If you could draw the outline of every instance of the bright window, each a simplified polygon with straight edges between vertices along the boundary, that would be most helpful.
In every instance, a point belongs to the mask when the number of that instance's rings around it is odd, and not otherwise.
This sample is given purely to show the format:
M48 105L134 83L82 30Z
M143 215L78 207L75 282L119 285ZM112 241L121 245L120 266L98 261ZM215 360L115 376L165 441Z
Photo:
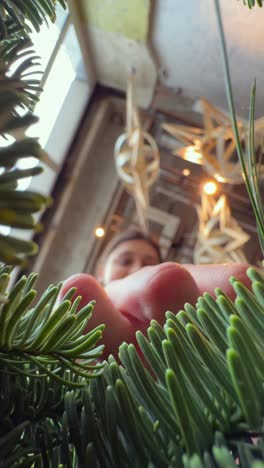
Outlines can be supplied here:
M36 53L40 57L41 69L43 73L42 82L43 91L40 96L40 100L36 106L34 113L39 117L39 122L28 130L27 136L38 137L41 144L48 153L51 159L57 167L57 172L45 166L43 173L33 178L22 179L18 185L18 190L35 190L47 195L50 194L56 181L61 166L89 99L91 92L84 66L81 52L74 27L70 22L69 13L58 6L57 19L55 24L43 25L39 33L32 33L32 39ZM37 165L39 161L34 158L24 158L18 162L17 167L25 169ZM22 230L13 229L12 233L23 238L30 238L32 233ZM0 226L0 233L8 234L6 227Z

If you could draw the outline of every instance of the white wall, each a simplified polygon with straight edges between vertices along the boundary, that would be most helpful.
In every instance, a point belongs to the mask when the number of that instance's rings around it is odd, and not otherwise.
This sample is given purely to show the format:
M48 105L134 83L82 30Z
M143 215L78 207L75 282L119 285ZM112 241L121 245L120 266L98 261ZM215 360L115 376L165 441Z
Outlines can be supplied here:
M163 83L170 87L181 88L188 95L199 97L203 96L218 106L226 108L226 101L219 38L213 0L156 0L155 12L153 16L153 27L152 42L165 74L162 79ZM258 114L264 114L264 9L257 8L250 10L244 6L242 0L220 0L228 45L232 76L238 113L244 116L248 115L250 91L253 79L257 77L257 106Z

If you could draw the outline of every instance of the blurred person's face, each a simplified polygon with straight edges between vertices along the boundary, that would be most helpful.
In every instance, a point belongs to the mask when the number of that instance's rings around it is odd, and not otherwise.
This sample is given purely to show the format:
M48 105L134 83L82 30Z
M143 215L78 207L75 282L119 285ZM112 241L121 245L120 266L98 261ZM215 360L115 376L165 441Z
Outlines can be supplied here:
M109 255L106 260L104 267L103 266L102 278L104 285L108 284L111 281L123 278L133 273L146 266L159 264L160 260L157 252L151 244L144 240L137 239L135 240L130 240L120 243Z

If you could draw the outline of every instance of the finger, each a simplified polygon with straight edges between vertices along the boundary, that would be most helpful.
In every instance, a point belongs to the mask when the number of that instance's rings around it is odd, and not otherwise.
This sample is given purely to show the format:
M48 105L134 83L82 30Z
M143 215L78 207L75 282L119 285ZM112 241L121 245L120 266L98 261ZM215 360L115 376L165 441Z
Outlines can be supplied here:
M105 291L97 280L93 276L86 274L78 274L67 279L64 283L60 293L60 299L73 287L78 288L73 298L73 300L78 296L82 297L78 310L79 310L92 300L96 301L95 307L91 318L88 323L88 326L85 332L90 330L101 324L105 324L105 329L103 333L103 342L105 346L104 357L106 357L110 354L117 355L119 344L123 341L134 342L136 329L131 322L121 315L115 307Z
M176 313L183 308L186 302L195 303L199 294L199 290L194 280L189 272L182 266L171 262L167 262L156 266L146 267L123 279L114 281L107 286L106 290L116 309L120 311L122 315L133 321L135 319L141 322L141 329L146 328L151 319L156 319L162 326L165 321L165 312L169 310Z
M235 263L234 264L212 265L183 265L190 273L196 282L199 289L200 294L207 292L215 297L215 288L220 288L233 300L236 295L230 283L230 277L234 276L245 285L250 288L251 284L249 279L246 274L247 269L251 266L249 264Z

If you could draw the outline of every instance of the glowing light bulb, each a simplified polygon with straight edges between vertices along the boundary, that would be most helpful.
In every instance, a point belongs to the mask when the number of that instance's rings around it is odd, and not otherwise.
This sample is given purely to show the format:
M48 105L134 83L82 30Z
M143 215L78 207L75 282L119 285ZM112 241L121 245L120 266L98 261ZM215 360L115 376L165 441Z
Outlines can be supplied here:
M191 147L186 147L183 157L185 160L201 165L203 162L202 154L199 151L195 146L189 146Z
M216 183L213 181L209 181L205 183L203 187L204 192L208 195L212 195L216 193L218 188Z
M190 174L190 170L187 168L185 168L185 170L184 168L182 172L184 176L189 176Z
M97 227L95 230L95 236L99 238L100 238L104 237L105 233L105 232L104 228L100 227Z

